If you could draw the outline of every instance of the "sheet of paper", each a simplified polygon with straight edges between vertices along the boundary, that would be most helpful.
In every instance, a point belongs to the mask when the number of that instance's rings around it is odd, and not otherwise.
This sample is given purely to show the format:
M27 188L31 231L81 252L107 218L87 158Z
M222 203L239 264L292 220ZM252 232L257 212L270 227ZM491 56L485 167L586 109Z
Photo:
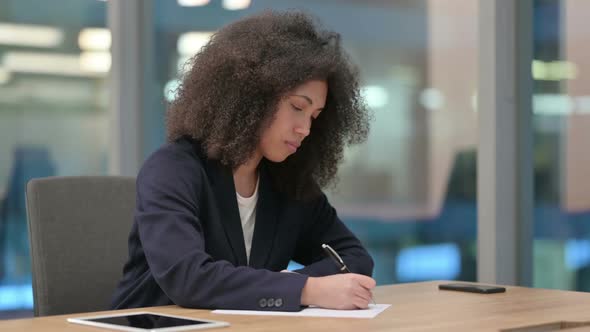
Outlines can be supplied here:
M370 304L368 309L358 310L333 310L314 307L310 307L298 312L267 311L236 310L213 310L212 313L219 314L252 315L286 316L324 317L345 318L373 318L375 317L390 306L390 304L375 304L377 305Z

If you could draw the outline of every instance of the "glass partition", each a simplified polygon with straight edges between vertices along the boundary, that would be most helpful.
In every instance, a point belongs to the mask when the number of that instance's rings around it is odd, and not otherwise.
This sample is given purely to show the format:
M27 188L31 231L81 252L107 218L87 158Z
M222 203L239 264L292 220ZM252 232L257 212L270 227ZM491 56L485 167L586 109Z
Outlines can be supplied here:
M590 156L586 146L590 140L590 51L586 13L590 12L590 2L582 0L535 0L535 35L535 59L532 65L532 72L535 80L533 101L534 113L534 139L535 220L534 259L534 287L590 291L590 193Z
M110 34L106 27L106 2L92 0L59 0L55 1L3 0L0 4L0 310L30 310L32 306L31 274L25 204L25 184L33 177L69 175L107 174L107 145L109 137L108 102L108 76L110 68Z

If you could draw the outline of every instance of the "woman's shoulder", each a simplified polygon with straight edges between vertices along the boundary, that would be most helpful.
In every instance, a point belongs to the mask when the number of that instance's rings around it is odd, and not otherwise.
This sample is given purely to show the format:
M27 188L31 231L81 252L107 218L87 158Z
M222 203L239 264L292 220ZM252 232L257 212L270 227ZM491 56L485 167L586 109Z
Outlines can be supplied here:
M136 183L138 199L144 200L155 200L163 202L171 198L177 198L181 200L192 201L198 199L203 191L203 187L206 182L206 169L196 146L194 142L189 139L181 139L176 141L168 143L164 145L151 154L143 164L137 177Z
M151 154L146 160L142 166L140 174L156 172L162 174L177 174L185 171L192 174L198 174L197 170L202 169L206 158L203 153L199 142L188 137L183 137L175 141L166 143Z

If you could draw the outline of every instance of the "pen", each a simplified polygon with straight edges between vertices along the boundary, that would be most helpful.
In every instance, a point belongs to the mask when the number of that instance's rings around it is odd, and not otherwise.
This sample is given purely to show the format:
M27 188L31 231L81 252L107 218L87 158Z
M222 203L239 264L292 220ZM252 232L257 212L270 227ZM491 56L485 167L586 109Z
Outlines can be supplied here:
M326 253L335 263L338 267L341 273L351 273L351 272L345 264L341 257L338 254L335 250L328 245L326 244L322 244L322 247ZM372 297L371 296L371 300L373 304L376 304Z

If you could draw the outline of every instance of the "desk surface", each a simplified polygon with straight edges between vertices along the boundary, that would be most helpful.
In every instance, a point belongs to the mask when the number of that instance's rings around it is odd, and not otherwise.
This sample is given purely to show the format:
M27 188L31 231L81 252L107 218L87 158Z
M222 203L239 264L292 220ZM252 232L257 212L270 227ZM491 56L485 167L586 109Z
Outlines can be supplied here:
M388 303L393 305L373 319L290 317L262 316L245 316L213 314L208 310L197 310L181 308L176 306L152 307L148 311L180 315L189 317L210 319L231 322L231 327L206 331L295 331L299 332L320 330L341 332L378 331L491 331L542 324L564 322L590 322L590 293L575 292L515 287L507 287L506 293L484 295L450 291L439 291L437 285L445 281L427 282L376 287L374 294L377 303ZM98 332L107 330L65 322L67 317L88 315L80 314L0 321L0 330L21 331L63 331ZM590 331L590 327L578 327L566 331ZM140 311L142 309L134 309L127 312ZM535 329L526 332L541 330Z

